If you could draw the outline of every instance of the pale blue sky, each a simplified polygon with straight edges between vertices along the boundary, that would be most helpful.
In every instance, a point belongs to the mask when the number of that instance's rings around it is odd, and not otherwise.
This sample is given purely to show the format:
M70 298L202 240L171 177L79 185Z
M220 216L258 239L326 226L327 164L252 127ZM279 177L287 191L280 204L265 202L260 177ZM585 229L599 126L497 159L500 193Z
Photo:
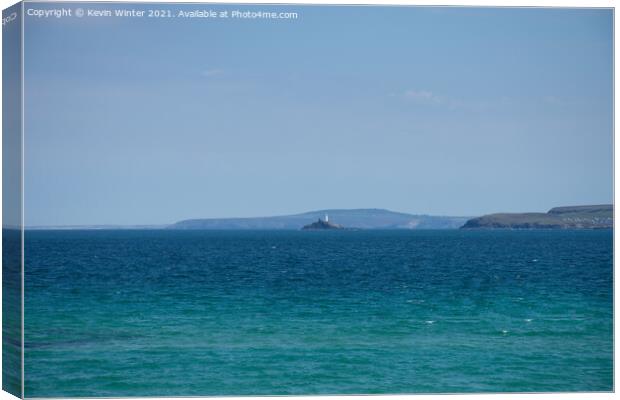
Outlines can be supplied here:
M612 202L612 10L295 6L158 6L174 10L195 8L296 11L300 19L287 21L176 19L46 19L26 18L25 72L26 76L25 205L26 225L113 224L160 224L190 218L280 215L324 208L386 208L397 211L443 215L475 215L503 211L544 211L555 206ZM38 8L59 6L29 3ZM115 4L84 7L114 8Z

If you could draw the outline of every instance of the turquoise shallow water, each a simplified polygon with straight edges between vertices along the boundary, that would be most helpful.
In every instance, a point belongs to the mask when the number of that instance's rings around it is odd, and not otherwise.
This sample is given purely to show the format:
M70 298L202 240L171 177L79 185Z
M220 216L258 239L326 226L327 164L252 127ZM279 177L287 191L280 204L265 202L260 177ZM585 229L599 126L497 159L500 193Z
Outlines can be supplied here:
M612 391L612 231L356 231L332 232L256 231L26 231L25 365L27 397L66 396L214 395L572 391Z

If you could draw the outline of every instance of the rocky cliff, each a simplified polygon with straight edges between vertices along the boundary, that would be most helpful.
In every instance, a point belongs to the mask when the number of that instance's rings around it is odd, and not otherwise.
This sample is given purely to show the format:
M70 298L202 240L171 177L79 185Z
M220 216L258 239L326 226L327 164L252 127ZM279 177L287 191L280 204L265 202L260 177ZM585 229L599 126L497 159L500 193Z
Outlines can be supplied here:
M579 229L604 229L613 228L613 205L590 205L586 206L581 206L559 207L553 208L546 213L499 213L486 215L468 220L461 228L466 229Z

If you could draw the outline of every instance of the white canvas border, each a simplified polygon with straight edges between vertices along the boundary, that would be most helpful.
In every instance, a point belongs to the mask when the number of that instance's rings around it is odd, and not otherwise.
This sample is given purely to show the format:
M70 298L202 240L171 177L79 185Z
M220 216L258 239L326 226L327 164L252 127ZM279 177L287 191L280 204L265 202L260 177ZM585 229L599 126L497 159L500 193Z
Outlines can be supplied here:
M299 0L291 1L273 0L265 1L255 0L231 1L211 1L199 2L167 0L135 0L130 3L196 3L219 4L293 4L334 5L379 5L388 6L392 5L419 6L458 6L481 7L590 7L615 8L614 2L610 0L505 0L501 1L495 0L427 0L423 1L415 0L404 1L392 0ZM368 396L378 400L441 400L464 399L505 400L526 399L530 400L547 399L555 399L580 400L585 398L594 400L611 399L617 398L615 393L556 393L552 394L540 393L482 394L445 394L423 395L376 395ZM615 187L617 173L615 159L617 144L615 140L615 120L618 110L615 100L616 82L614 78L614 138L613 142L614 152L614 204L616 204L616 196ZM311 400L319 400L327 397L331 400L353 400L365 396L293 396ZM24 199L22 195L22 312L24 303L23 248ZM196 397L131 397L121 399L192 399ZM616 250L619 240L614 233L614 278L618 257ZM618 37L614 22L614 77L616 76L615 49ZM0 0L0 4L3 9L15 4L15 0ZM617 287L614 279L614 311L619 304ZM0 391L0 400L15 399L11 394ZM22 112L22 163L24 162L23 133L25 120ZM284 396L263 396L258 398L268 400L277 400ZM614 361L617 360L618 352L614 336ZM618 371L614 363L614 383L618 381ZM247 399L251 397L222 397L230 400ZM614 334L618 327L618 320L614 318ZM127 3L122 1L102 1L106 3ZM24 103L23 82L22 80L22 108ZM22 347L23 345L23 311L22 313ZM22 386L23 382L23 350L22 352ZM77 0L66 0L65 2L84 2ZM22 77L23 73L23 45L22 47ZM2 64L2 56L0 51L0 72ZM22 191L24 172L22 164ZM0 205L1 203L2 189L0 185ZM617 222L614 214L614 231ZM24 25L22 19L22 42ZM0 110L3 103L0 97ZM51 2L46 0L38 0L42 2ZM214 397L198 397L199 398L216 398Z

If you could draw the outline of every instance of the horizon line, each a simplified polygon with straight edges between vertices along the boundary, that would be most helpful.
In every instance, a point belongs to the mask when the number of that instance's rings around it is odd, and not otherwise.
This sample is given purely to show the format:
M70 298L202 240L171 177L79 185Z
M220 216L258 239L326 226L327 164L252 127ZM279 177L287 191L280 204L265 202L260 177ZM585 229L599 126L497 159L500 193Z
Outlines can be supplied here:
M384 211L397 214L404 214L412 216L420 216L450 218L474 218L486 215L499 214L542 213L547 213L552 209L566 207L580 207L609 206L614 207L613 202L611 203L563 206L552 207L546 211L496 212L492 212L475 215L458 215L442 214L414 213L395 211L385 208L331 208L321 209L289 214L266 215L247 217L205 217L187 218L168 223L100 223L68 224L32 225L25 225L21 226L13 225L3 225L1 229L27 229L31 230L46 229L77 229L81 228L100 229L113 228L136 229L156 229L165 228L184 221L207 220L240 220L247 219L280 218L302 216L306 214L345 211Z

